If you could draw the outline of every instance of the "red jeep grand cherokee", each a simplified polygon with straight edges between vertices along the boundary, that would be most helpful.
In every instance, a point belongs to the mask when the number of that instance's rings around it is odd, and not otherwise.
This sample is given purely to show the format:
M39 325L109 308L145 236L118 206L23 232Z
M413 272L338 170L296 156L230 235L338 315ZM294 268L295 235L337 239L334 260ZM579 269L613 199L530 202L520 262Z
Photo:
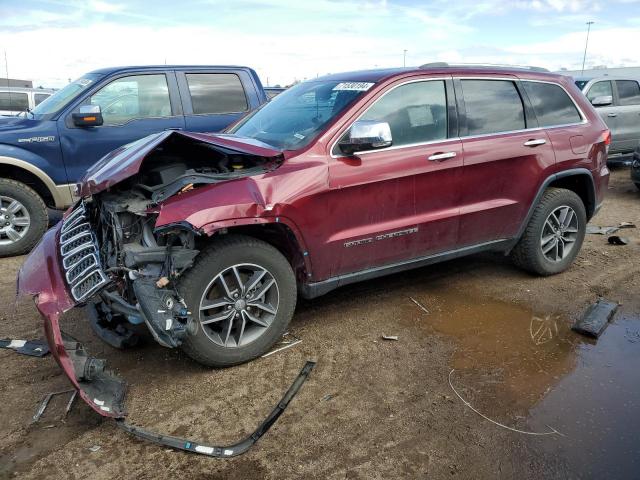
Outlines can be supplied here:
M133 326L144 323L157 341L167 347L181 347L192 359L209 366L226 366L244 362L265 352L281 337L294 313L297 293L310 299L346 284L486 250L508 253L517 265L540 276L558 273L568 268L581 247L587 222L600 207L609 177L606 162L610 131L570 79L531 68L463 67L433 64L418 68L353 72L327 76L290 88L219 135L173 132L161 132L115 150L92 167L77 188L80 199L29 256L18 277L21 292L37 295L52 350L73 382L87 388L92 378L100 378L104 364L88 356L80 344L64 340L57 323L61 312L83 304L96 333L112 345L123 347L138 340Z

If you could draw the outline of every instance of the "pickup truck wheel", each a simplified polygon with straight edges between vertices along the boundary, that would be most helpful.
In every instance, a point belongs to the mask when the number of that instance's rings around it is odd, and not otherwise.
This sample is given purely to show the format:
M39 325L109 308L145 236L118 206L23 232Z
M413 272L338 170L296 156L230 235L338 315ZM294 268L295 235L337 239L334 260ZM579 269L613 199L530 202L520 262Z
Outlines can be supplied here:
M640 183L635 183L636 188L639 190L640 190Z
M48 226L48 214L46 206L41 198L33 189L22 183L7 179L0 179L0 257L23 254L29 252L41 238Z
M178 288L192 314L194 324L181 346L185 353L201 364L214 367L226 367L248 361L264 353L282 337L294 313L297 295L295 276L287 259L275 247L251 237L230 235L216 241L196 258L195 265L186 272Z
M532 273L545 276L556 274L566 270L576 257L582 245L586 231L586 213L584 205L580 197L575 193L569 190L558 188L549 188L544 194L540 202L536 207L523 235L511 253L512 259L516 265Z

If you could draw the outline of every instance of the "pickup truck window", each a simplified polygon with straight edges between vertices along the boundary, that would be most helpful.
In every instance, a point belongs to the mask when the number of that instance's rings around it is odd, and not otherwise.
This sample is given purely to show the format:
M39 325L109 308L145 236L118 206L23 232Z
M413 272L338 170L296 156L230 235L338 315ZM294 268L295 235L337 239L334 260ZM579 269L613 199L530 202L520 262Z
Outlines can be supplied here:
M308 81L295 86L275 97L261 108L251 113L227 132L253 138L278 148L288 150L301 148L307 145L317 137L331 121L375 84L363 82L327 81Z
M591 101L600 96L613 96L612 85L610 81L600 81L593 84L589 89L586 96Z
M360 119L365 120L374 120L387 122L391 129L394 146L414 144L447 138L446 96L444 81L435 81L414 82L402 85L390 91L373 104Z
M468 133L469 136L475 135L506 132L525 129L524 108L521 98L513 82L504 80L461 80L466 109Z
M640 87L637 81L631 80L616 80L616 85L618 89L619 99L620 105L624 106L629 105L640 105Z
M237 74L217 73L189 73L185 75L189 89L194 114L219 114L244 112L248 110L248 102L240 79Z
M122 125L133 119L167 117L172 115L169 93L165 74L152 74L150 75L137 75L122 77L112 81L89 98L85 104L96 105L100 106L105 125Z
M71 102L73 99L77 98L79 94L87 89L95 83L101 76L96 74L87 74L64 87L36 106L32 111L33 117L39 119L54 114Z
M12 92L8 91L3 91L5 92L0 92L0 110L9 111L25 111L29 106L27 93Z
M575 105L568 95L560 86L548 83L523 81L522 83L532 105L538 121L541 127L547 127L580 123L582 119Z

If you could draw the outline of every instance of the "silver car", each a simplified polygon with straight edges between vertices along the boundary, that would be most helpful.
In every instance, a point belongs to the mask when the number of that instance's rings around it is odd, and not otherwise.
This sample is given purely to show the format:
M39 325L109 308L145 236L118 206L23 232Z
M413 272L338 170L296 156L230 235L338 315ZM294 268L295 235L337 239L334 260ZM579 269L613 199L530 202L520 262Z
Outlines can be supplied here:
M599 77L578 77L574 79L576 84L582 91L596 109L611 131L612 135L612 142L610 146L610 161L617 158L629 160L628 154L632 154L640 142L640 82L635 79L605 76Z

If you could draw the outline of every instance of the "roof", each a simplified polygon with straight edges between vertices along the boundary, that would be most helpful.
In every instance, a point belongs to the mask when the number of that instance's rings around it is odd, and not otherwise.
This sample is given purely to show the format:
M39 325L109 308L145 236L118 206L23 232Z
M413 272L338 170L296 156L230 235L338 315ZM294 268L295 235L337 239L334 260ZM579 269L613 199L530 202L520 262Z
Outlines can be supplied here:
M450 65L443 62L437 62L439 63L427 64L417 67L391 68L355 71L331 74L319 78L323 80L338 81L350 81L371 82L375 83L394 76L423 73L454 75L464 75L475 74L484 75L488 74L526 76L541 78L546 77L556 79L562 76L543 69L532 67L503 66L491 65Z
M241 69L246 70L252 70L251 68L244 66L222 65L139 65L137 66L124 66L108 67L91 71L91 74L109 75L115 73L124 73L128 71L151 70L190 69L196 70L205 69L232 69L237 70Z

